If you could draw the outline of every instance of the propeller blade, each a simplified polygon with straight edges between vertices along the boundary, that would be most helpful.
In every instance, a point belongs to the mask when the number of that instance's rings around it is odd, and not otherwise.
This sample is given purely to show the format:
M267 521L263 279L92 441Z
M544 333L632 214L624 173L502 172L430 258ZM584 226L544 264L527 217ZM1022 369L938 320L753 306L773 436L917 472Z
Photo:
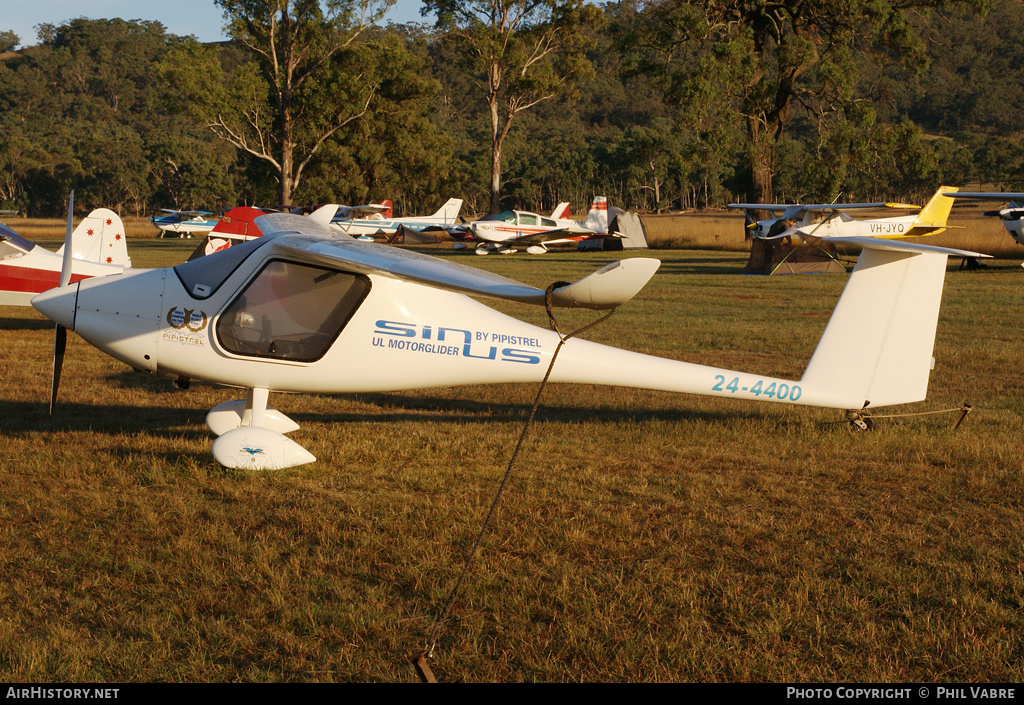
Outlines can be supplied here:
M58 323L55 328L53 365L49 413L51 417L55 407L66 346L67 336L67 329ZM73 261L72 243L73 221L73 189L69 194L67 222L59 286L64 287L70 283Z
M67 336L67 330L58 323L55 328L53 368L49 413L52 417L55 406L66 346Z
M73 189L69 195L67 223L63 256L59 286L66 286L70 281L72 270L72 264L73 256L71 240L73 229Z

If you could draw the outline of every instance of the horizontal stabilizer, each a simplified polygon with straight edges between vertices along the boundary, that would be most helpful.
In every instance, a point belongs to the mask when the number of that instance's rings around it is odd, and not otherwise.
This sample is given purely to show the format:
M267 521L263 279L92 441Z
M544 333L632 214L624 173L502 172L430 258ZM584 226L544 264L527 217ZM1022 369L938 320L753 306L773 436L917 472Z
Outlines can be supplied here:
M869 237L839 237L825 236L817 239L827 243L859 246L866 249L880 250L893 252L922 253L928 252L960 257L983 258L990 258L991 256L975 252L909 242Z

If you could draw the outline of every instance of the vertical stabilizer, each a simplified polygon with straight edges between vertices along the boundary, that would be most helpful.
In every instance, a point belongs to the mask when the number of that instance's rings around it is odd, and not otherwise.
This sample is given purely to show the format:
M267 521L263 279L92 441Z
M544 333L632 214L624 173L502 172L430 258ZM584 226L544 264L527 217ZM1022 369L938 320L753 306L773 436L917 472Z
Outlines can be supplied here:
M117 214L108 209L101 208L94 210L82 220L71 236L71 250L74 259L128 267L132 265L127 251L125 231L122 221ZM62 254L64 250L63 246L58 250L58 254Z
M463 199L453 198L447 201L431 218L440 220L445 223L454 224L457 220L463 204Z
M567 219L571 217L570 208L570 204L567 202L560 202L551 213L551 218L560 219Z
M891 249L864 249L800 383L811 387L841 387L865 405L880 406L921 401L926 395L947 259L946 253Z
M609 219L607 198L603 196L595 196L590 209L584 223L584 227L594 232L601 233L608 233Z
M957 192L959 187L940 186L939 188L917 215L914 225L935 228L945 228L953 203L953 199L945 197L942 194Z

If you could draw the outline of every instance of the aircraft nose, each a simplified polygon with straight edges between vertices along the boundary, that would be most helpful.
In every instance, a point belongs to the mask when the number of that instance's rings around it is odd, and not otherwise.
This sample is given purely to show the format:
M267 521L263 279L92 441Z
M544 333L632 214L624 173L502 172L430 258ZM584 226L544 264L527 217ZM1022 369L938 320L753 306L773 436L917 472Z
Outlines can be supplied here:
M77 282L72 285L54 288L37 295L31 301L31 305L51 320L69 330L74 330L75 324L79 285Z

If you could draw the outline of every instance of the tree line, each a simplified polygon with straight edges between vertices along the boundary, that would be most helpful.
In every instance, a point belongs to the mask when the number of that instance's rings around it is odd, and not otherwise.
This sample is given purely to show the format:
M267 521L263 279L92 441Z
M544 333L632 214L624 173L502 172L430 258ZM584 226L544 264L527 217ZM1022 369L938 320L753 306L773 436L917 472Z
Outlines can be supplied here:
M223 9L231 42L208 44L169 34L159 22L79 18L60 25L40 25L34 45L0 29L0 207L36 216L58 216L72 187L80 208L108 207L129 215L148 215L160 208L223 210L239 204L275 207L331 202L353 204L392 199L399 214L429 214L452 195L466 199L469 213L515 207L544 211L565 200L581 210L599 193L621 207L648 212L721 207L731 201L923 200L940 184L980 182L1021 190L1022 84L1010 78L1024 56L1024 44L1015 36L1024 12L1017 0L921 0L911 4L878 0L631 0L598 6L578 0L423 0L436 23L379 26L389 0L212 0Z

